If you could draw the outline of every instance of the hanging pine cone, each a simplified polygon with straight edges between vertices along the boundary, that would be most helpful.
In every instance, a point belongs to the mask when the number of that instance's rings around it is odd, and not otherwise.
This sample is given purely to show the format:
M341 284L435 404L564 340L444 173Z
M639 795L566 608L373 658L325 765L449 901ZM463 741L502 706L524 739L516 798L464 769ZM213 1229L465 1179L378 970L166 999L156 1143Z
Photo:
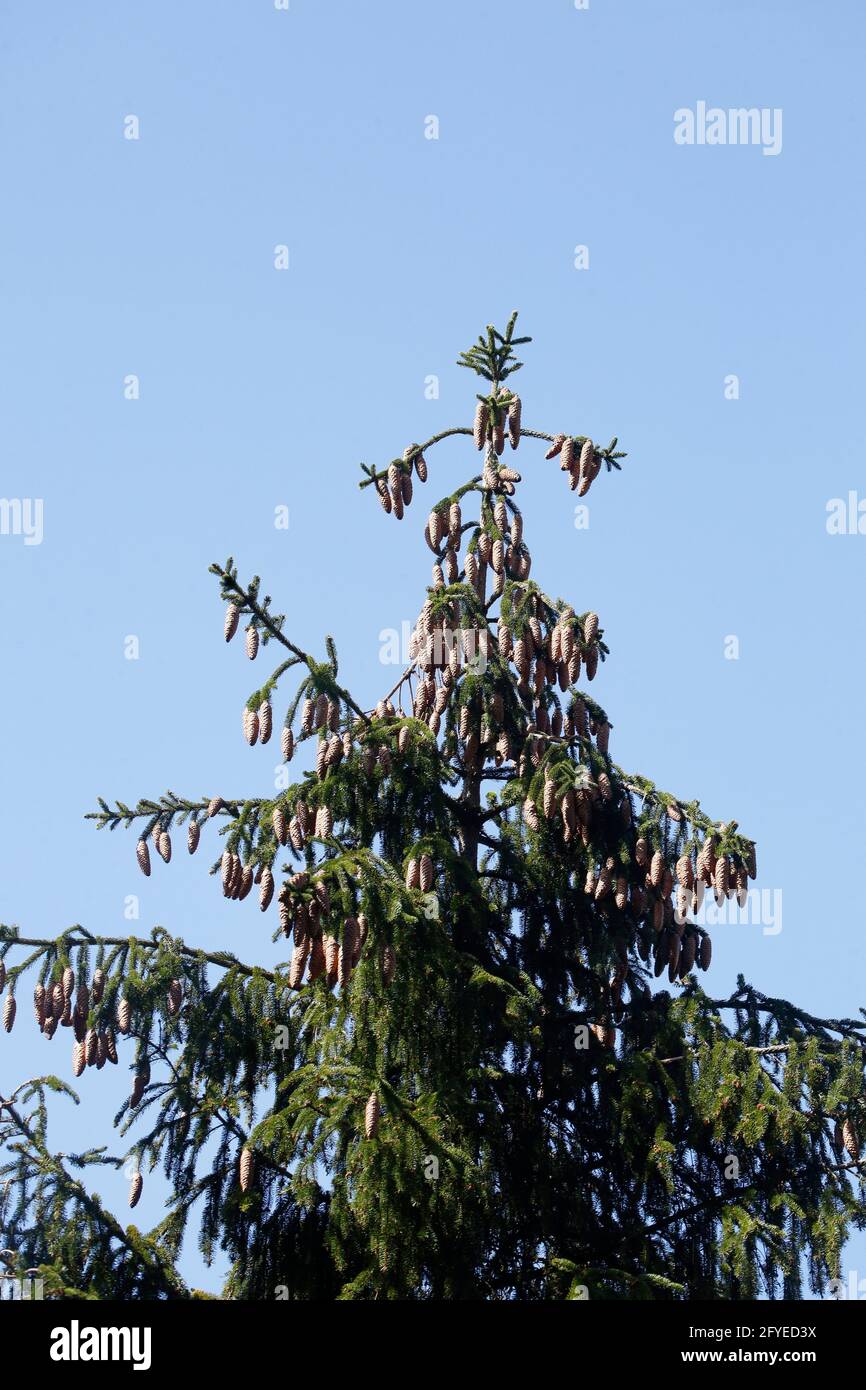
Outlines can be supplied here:
M130 1208L134 1208L137 1204L140 1198L143 1186L143 1176L139 1170L133 1174L130 1184L128 1203Z
M712 956L712 946L710 936L704 935L701 940L699 959L700 967L703 971L707 971L710 967Z
M729 865L727 856L723 855L717 858L713 879L717 902L728 893L729 886Z
M187 841L189 854L194 854L198 846L200 838L200 824L196 821L190 821L188 828Z
M545 454L545 459L551 459L557 456L560 452L567 437L562 434L557 434L554 438L552 443Z
M174 979L170 982L167 994L167 1008L170 1016L176 1016L179 1012L181 1007L183 996L183 990L181 982L177 979Z
M272 729L272 708L269 700L264 700L258 710L259 730L259 739L262 744L266 744L270 740Z
M253 661L256 657L259 649L259 636L257 628L251 624L246 630L246 649L248 658Z
M158 848L160 856L165 863L169 863L171 859L171 841L168 831L162 831L160 835Z
M386 483L383 477L380 476L375 479L375 487L381 503L386 514L391 514L392 506L391 496Z
M5 998L3 1008L3 1027L7 1034L11 1032L14 1024L17 1008L15 997L10 991Z
M133 1086L130 1099L130 1108L137 1108L140 1104L150 1080L150 1066L145 1063L134 1075ZM96 1061L97 1051L97 1039L94 1033L92 1049L94 1062ZM88 1065L91 1065L91 1048L88 1040L84 1043L87 1050Z
M473 430L473 435L475 446L478 450L482 450L486 438L489 418L489 408L480 400L476 407Z
M69 1001L72 996L75 984L75 978L74 971L71 966L66 966L63 971L61 979L61 985L64 1001Z
M305 934L296 940L289 973L289 988L294 989L300 989L310 951L311 941L309 935Z
M239 621L240 613L239 607L234 603L229 603L226 609L224 623L224 633L225 641L229 642L236 633Z
M41 982L35 986L34 993L34 1009L36 1020L40 1027L44 1021L45 1011L46 992L44 987Z
M405 884L408 890L418 888L420 879L418 862L412 857L407 864L405 874Z
M257 742L259 731L259 721L258 714L247 706L243 709L242 721L244 737L247 743L252 746Z
M676 862L676 875L678 883L686 890L690 892L694 886L694 872L691 859L689 855L681 855Z
M697 944L697 937L691 932L685 939L682 945L679 967L681 977L688 975L693 968L695 963Z
M658 850L653 854L650 866L650 880L653 887L658 887L662 881L665 869L665 862L663 854Z
M369 1140L375 1135L378 1129L381 1112L381 1107L377 1093L373 1091L366 1104L364 1122L365 1137Z
M584 656L585 668L587 680L592 681L595 677L598 668L599 652L598 647L594 645L587 650Z
M294 737L293 730L289 727L284 726L281 732L281 754L284 762L289 762L292 758L294 750Z
M756 849L754 843L750 843L747 853L746 860L746 867L749 878L755 880L757 876Z
M149 848L146 840L142 838L138 840L136 847L136 855L139 866L142 872L146 876L150 876L151 870Z
M254 1176L254 1157L252 1152L249 1148L244 1147L241 1152L239 1162L239 1179L241 1191L245 1193L249 1190L253 1182Z
M512 449L516 449L519 445L522 408L520 398L512 394L512 399L508 407L507 418L509 439Z
M130 1005L127 999L122 999L118 1002L117 1013L117 1021L118 1031L122 1034L127 1035L130 1029L131 1013Z
M73 1044L72 1063L73 1075L77 1078L83 1074L86 1064L84 1043L77 1042Z
M599 628L599 619L596 613L590 611L585 618L583 627L584 633L584 642L588 646L594 642L597 636Z
M113 1031L107 1028L104 1032L106 1055L108 1061L115 1065L118 1063L118 1056L116 1047L116 1043Z
M575 459L575 442L573 437L568 436L563 441L560 452L560 469L563 471L570 471L574 467Z
M419 864L419 884L420 888L423 893L428 893L432 887L433 875L433 863L430 855L425 853L421 857Z
M847 1116L842 1123L841 1130L842 1144L845 1151L853 1160L859 1161L860 1153L860 1149L858 1137L854 1127L850 1119Z
M390 985L394 977L396 969L396 954L393 946L387 943L382 950L382 974L383 980L386 985Z

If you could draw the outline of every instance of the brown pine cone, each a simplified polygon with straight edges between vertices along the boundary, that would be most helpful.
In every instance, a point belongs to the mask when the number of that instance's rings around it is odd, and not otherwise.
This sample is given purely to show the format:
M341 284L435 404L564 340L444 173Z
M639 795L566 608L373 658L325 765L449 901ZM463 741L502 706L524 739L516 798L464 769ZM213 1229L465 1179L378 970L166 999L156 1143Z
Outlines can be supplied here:
M170 982L167 994L167 1008L170 1016L176 1016L180 1010L183 998L183 987L179 979L174 979Z
M72 1063L73 1075L77 1078L83 1074L86 1064L84 1044L80 1041L73 1044Z
M653 855L650 864L650 880L653 887L658 887L662 882L665 869L665 862L663 854L657 850Z
M594 645L585 652L584 659L587 680L592 681L595 677L597 671L599 658L598 647Z
M473 435L475 447L480 450L483 448L487 433L489 418L489 409L483 402L479 401L476 407L473 429Z
M300 988L310 951L311 941L309 935L304 935L295 946L289 972L289 986L292 990Z
M554 437L553 441L545 455L545 459L551 459L557 456L560 452L567 437L563 434L559 434Z
M137 1204L140 1198L143 1186L143 1177L140 1171L133 1174L130 1184L128 1203L130 1208L134 1208Z
M522 408L520 398L512 394L512 399L508 407L507 418L509 439L512 449L516 449L519 445Z
M272 708L269 701L265 699L260 706L258 711L259 729L259 739L262 744L266 744L270 740L272 729Z
M676 877L679 884L686 890L691 891L694 886L694 872L691 859L689 855L681 855L676 862Z
M854 1127L850 1119L847 1116L842 1123L841 1130L842 1144L845 1151L854 1161L859 1161L860 1153L860 1149L858 1137Z
M392 981L396 970L396 954L393 946L387 943L382 950L382 975L384 983L389 986Z
M253 661L256 657L259 649L259 636L257 628L251 624L246 630L246 649L248 658Z
M265 912L270 905L274 894L274 880L272 871L269 866L265 866L262 873L260 884L260 909Z
M259 721L258 714L247 706L244 708L242 717L243 731L245 739L250 746L253 746L257 741L259 733Z
M574 465L575 459L575 443L573 438L569 436L564 439L560 453L560 467L562 471L571 471Z
M375 481L376 490L386 514L390 514L392 509L392 503L391 496L384 478L380 476Z
M137 860L142 873L146 876L150 876L151 870L149 848L146 840L142 838L137 841L136 852Z
M64 968L61 979L61 985L64 1001L69 1001L72 996L75 984L75 978L74 971L70 965Z
M188 834L187 838L188 844L188 853L194 854L198 846L200 838L200 824L196 821L190 821L188 828Z
M292 729L284 726L281 732L281 754L284 762L289 762L292 758L294 750L294 735Z
M7 1034L11 1032L14 1024L17 1008L15 997L10 991L6 996L3 1007L3 1027Z
M704 935L701 941L699 957L700 968L704 971L708 970L711 962L712 954L712 946L710 936Z
M597 636L599 628L599 619L597 613L589 612L584 621L584 641L587 646L592 644L595 640Z
M377 1093L373 1091L366 1104L364 1122L365 1137L369 1140L375 1135L378 1129L381 1112L381 1107Z
M165 863L169 863L171 859L171 841L168 831L162 831L160 835L158 848L160 856Z
M432 887L433 877L433 863L430 855L425 853L421 857L419 864L419 884L420 888L423 893L428 893Z
M131 1017L131 1011L129 1002L125 999L120 999L118 1003L117 1012L117 1026L120 1033L125 1035L129 1033Z
M253 1184L255 1167L254 1156L250 1148L244 1147L241 1152L239 1160L239 1180L241 1191L245 1194Z
M230 641L236 633L238 625L240 613L239 607L234 603L229 603L226 609L224 621L224 636L226 642Z

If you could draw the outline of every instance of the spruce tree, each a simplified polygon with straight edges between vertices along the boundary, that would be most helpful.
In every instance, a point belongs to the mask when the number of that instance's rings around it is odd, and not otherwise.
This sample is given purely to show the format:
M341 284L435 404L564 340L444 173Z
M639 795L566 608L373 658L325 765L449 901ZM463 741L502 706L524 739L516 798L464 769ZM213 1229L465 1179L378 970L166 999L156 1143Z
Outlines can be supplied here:
M490 327L459 360L482 379L473 422L412 445L383 469L365 467L361 487L400 520L428 481L428 453L446 437L471 437L482 470L430 506L424 536L435 561L404 672L374 710L365 710L342 682L333 640L320 660L296 646L257 578L243 583L232 559L216 566L228 643L242 626L249 659L280 658L242 710L247 743L280 742L286 785L271 797L165 796L98 806L95 825L135 829L137 862L147 875L185 833L189 853L209 856L214 883L246 919L244 957L195 945L160 928L143 937L101 937L77 925L48 940L1 928L3 1026L11 1033L23 986L33 987L37 1027L72 1050L72 1062L0 1099L0 1224L7 1271L39 1270L50 1294L132 1299L192 1297L176 1266L185 1231L193 1220L206 1258L219 1246L232 1262L224 1296L236 1299L638 1299L798 1297L836 1275L847 1230L864 1223L859 1137L864 1127L864 1020L818 1018L739 979L730 998L705 993L711 938L694 919L705 892L742 899L756 873L755 846L732 819L725 823L613 761L610 716L588 689L608 652L599 616L546 593L534 572L516 496L521 476L502 456L535 450L579 497L625 456L582 435L526 430L511 379L520 366L514 314L503 333ZM75 1096L69 1075L119 1061L132 1067L131 1096L115 1119L124 1151L56 1155L48 1141L49 1096ZM170 1183L166 1218L147 1234L110 1213L87 1185L90 1168L130 1164L130 1205L157 1166ZM285 949L272 969L256 962L255 940L272 924ZM595 582L575 600L603 605Z

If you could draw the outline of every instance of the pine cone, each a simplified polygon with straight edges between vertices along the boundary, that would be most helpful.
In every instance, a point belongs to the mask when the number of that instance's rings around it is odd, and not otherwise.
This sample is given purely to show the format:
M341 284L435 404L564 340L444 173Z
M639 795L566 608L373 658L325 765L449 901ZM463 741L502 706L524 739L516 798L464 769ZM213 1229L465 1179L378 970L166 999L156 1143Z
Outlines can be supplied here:
M382 950L382 975L384 983L389 986L392 981L396 970L396 954L393 946L387 943Z
M270 740L272 729L272 708L269 701L264 700L258 710L259 728L259 739L262 744L266 744Z
M257 713L245 706L242 717L243 731L245 739L250 746L253 746L257 741L259 734L259 718Z
M259 648L259 636L257 628L251 624L246 630L246 647L247 655L250 660L254 660L257 655Z
M688 855L681 855L676 862L676 875L678 883L686 890L691 891L694 886L694 872L690 856Z
M508 434L512 449L516 449L519 444L522 407L519 397L513 395L507 411Z
M586 652L584 656L585 668L587 680L592 681L595 677L598 665L599 655L597 646L592 646Z
M530 797L524 801L522 813L525 823L534 831L538 831L540 827L536 806Z
M188 828L188 853L194 854L198 846L200 838L200 824L196 821L190 821Z
M557 456L560 452L567 437L562 434L557 434L554 438L552 443L545 455L545 459L551 459Z
M183 996L183 990L181 982L174 978L170 983L167 994L167 1008L170 1016L176 1016L179 1012L181 1007Z
M272 815L272 822L275 838L280 845L286 845L288 836L288 832L287 823L284 810L282 806L278 804L273 808Z
M142 873L146 876L150 876L151 870L149 848L146 840L142 838L137 841L136 852L137 860Z
M134 1208L137 1204L140 1198L143 1186L143 1176L139 1170L132 1177L130 1184L128 1203L130 1208Z
M391 514L392 506L391 496L384 478L380 477L376 477L375 484L376 490L386 514Z
M747 852L746 865L748 875L753 881L757 876L756 849L754 843L751 843Z
M428 893L432 887L433 875L433 863L430 855L425 853L421 857L419 864L419 884L420 888L423 893Z
M46 1000L46 992L44 987L41 983L37 983L34 990L34 1010L37 1022L41 1026L45 1018Z
M366 1103L364 1123L365 1137L369 1140L376 1134L379 1124L381 1112L381 1107L377 1093L373 1092Z
M131 1013L130 1004L126 999L122 999L118 1002L117 1013L117 1021L118 1031L122 1034L127 1035L130 1029Z
M77 1042L73 1044L72 1063L73 1075L77 1078L83 1074L85 1067L85 1050L83 1042Z
M69 1001L72 996L75 984L75 978L74 971L71 966L67 966L63 971L61 983L64 1001Z
M289 972L289 988L294 989L299 989L301 984L309 955L311 942L309 936L305 934L295 945Z
M473 430L473 435L475 447L480 450L483 448L487 433L489 417L489 411L487 406L483 402L479 401L476 407Z
M664 875L665 865L664 855L658 849L653 855L650 864L650 880L653 887L658 887L661 883Z
M255 1165L253 1152L248 1148L244 1147L241 1152L239 1162L239 1179L241 1191L246 1194L253 1182Z
M292 729L284 726L281 732L281 754L284 762L289 762L292 758L294 750L294 735Z
M712 954L712 946L710 936L704 935L701 941L699 958L700 968L704 971L708 970L711 962Z
M564 439L561 447L560 456L560 467L562 471L571 471L574 466L575 443L573 438L569 436Z
M594 642L598 633L599 625L599 619L597 613L589 612L584 621L584 641L587 646Z
M230 641L236 633L239 621L240 611L238 606L233 602L228 604L225 614L224 625L224 636L226 642Z
M10 991L5 998L3 1008L3 1028L7 1033L11 1033L14 1024L17 1008L15 997Z
M118 1057L115 1038L112 1030L108 1029L104 1032L105 1040L107 1060L116 1066L118 1062Z
M860 1153L860 1149L858 1137L852 1123L848 1117L843 1120L841 1130L842 1144L845 1151L854 1161L859 1161Z
M160 835L158 848L160 856L165 863L169 863L171 859L171 842L169 833L163 830Z
M143 1067L135 1073L130 1101L130 1108L137 1108L140 1104L150 1080L150 1068L146 1062ZM90 1033L85 1043L88 1065L91 1065ZM94 1032L92 1044L93 1063L96 1059L98 1043Z

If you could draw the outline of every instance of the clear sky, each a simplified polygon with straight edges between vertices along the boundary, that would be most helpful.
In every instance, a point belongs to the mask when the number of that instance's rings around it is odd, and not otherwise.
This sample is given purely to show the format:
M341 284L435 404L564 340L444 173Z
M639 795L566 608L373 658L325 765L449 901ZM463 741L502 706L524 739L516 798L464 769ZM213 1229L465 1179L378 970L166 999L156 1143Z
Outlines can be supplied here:
M718 927L711 986L727 993L737 973L820 1014L853 1014L866 999L860 893L865 745L862 720L864 534L828 535L827 502L866 492L863 458L863 7L855 0L658 0L432 3L271 0L64 4L6 0L0 11L0 138L2 149L0 430L3 498L43 501L42 544L0 534L0 699L4 794L0 803L0 919L40 936L75 922L112 935L162 925L185 940L268 960L273 948L255 904L226 905L201 856L138 874L132 833L99 833L81 818L99 796L269 794L275 753L243 744L240 711L261 670L221 641L222 609L208 563L235 555L243 578L259 572L293 638L315 653L333 632L344 677L362 703L372 703L397 674L380 662L380 633L416 616L429 575L424 506L476 470L466 443L448 441L432 453L425 495L400 526L357 488L359 460L380 464L444 426L470 423L476 384L453 361L485 325L518 307L531 343L519 379L526 427L619 437L629 459L592 489L588 529L575 528L574 502L556 465L521 445L526 536L544 588L599 612L612 653L593 687L614 722L611 755L758 840L761 887L781 896L782 920ZM781 146L676 144L674 113L700 104L781 112ZM82 1107L56 1106L57 1147L113 1140L110 1121L128 1083L122 1067L81 1078ZM14 1035L0 1039L0 1089L45 1069L71 1077L67 1034L48 1044L35 1033L25 992ZM136 1218L148 1225L162 1213L160 1182L149 1178ZM100 1190L125 1220L126 1179L108 1173ZM215 1288L220 1272L203 1273L193 1244L184 1272ZM128 895L139 895L139 922L123 917ZM866 1275L866 1240L848 1252ZM278 506L289 507L289 530L273 526ZM277 246L288 247L289 269L274 268ZM575 269L575 247L588 248L588 269Z

